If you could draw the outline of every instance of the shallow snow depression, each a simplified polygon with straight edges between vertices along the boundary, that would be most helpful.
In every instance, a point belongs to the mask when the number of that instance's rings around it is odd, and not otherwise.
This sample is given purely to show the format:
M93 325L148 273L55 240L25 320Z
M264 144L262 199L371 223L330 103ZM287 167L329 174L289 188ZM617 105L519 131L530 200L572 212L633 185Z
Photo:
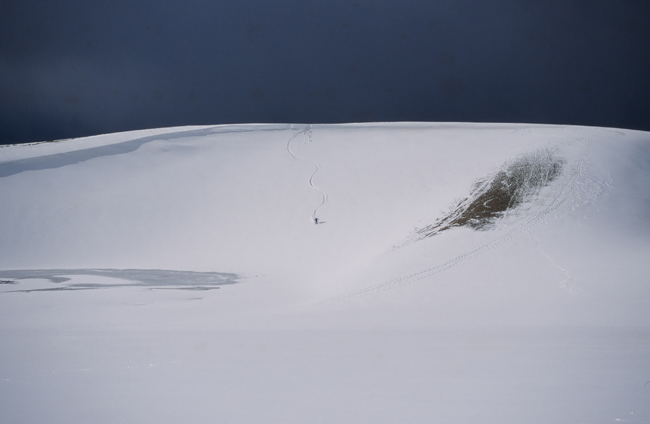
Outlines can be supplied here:
M0 359L0 420L4 422L142 422L202 422L355 423L450 422L547 423L650 422L650 264L650 133L600 128L531 125L398 123L341 125L246 125L170 128L0 148Z

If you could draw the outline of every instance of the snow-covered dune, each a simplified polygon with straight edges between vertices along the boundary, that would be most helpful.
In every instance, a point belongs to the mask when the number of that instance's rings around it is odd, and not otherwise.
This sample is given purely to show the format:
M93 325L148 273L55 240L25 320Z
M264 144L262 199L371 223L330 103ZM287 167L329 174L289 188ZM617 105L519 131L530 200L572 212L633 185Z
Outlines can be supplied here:
M3 422L191 422L283 423L524 422L650 422L650 133L626 130L545 125L397 123L332 125L241 125L170 128L0 148L0 417Z

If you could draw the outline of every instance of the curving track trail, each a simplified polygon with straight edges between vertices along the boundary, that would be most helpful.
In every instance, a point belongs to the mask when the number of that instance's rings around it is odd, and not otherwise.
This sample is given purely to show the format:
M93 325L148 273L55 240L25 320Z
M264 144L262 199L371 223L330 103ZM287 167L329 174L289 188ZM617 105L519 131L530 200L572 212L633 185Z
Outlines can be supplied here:
M316 222L318 210L328 201L328 196L326 192L314 184L314 177L320 171L320 166L318 162L311 160L315 167L315 169L308 181L309 186L313 189L321 193L322 198L321 202L313 211L311 217L312 221ZM306 160L291 150L291 142L301 136L305 136L308 142L312 142L312 126L308 125L305 129L293 135L287 142L286 149L293 159L300 160Z

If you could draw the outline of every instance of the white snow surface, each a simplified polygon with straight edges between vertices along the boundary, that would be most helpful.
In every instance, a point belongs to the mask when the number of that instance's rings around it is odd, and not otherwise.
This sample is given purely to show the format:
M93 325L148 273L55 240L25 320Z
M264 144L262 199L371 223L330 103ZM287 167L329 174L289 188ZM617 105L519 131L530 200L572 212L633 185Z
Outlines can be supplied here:
M180 423L573 423L650 422L650 133L606 128L516 124L380 123L333 125L226 125L146 130L32 145L1 146L0 160L0 422L15 423ZM417 230L436 223L471 192L476 182L539 150L551 152L562 161L562 173L482 230L462 226L418 239Z

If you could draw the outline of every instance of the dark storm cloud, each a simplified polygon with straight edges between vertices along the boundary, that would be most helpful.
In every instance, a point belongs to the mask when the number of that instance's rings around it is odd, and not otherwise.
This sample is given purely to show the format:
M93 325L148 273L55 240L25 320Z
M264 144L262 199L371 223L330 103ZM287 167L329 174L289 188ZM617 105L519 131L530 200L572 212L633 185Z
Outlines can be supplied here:
M284 1L262 0L213 1L22 1L0 3L0 143L51 139L147 127L248 122L315 122L386 121L390 120L539 122L613 126L650 130L650 5L645 1L442 1L372 0Z

